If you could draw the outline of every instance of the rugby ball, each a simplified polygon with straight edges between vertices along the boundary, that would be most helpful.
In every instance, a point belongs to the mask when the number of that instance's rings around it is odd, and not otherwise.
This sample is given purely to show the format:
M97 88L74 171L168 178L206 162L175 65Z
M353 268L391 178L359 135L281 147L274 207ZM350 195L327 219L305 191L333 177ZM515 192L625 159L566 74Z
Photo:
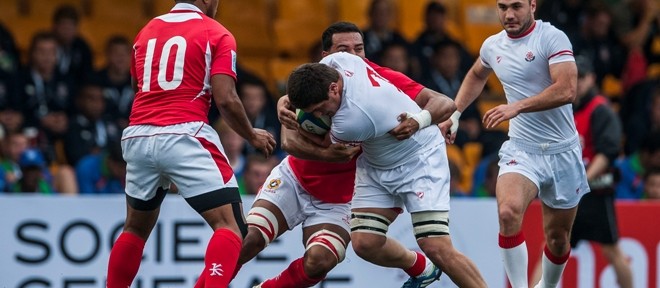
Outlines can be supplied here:
M301 125L302 129L313 134L319 135L323 135L327 133L330 129L331 125L331 121L329 117L325 116L319 118L310 113L307 113L300 109L296 109L297 122Z

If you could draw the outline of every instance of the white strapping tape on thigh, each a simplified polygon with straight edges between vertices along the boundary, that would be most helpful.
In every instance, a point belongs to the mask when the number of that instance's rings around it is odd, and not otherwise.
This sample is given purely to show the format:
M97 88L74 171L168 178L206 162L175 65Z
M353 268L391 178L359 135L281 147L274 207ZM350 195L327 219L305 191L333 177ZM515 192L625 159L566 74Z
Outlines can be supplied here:
M385 236L391 223L388 219L381 215L373 213L359 212L354 212L351 216L350 227L351 225L351 232L356 232L369 233L381 235Z
M261 207L254 207L250 209L246 220L249 226L257 228L261 233L265 241L266 246L276 238L278 234L278 222L276 216L272 212L265 208Z
M346 244L339 234L326 229L322 229L312 234L309 238L305 246L307 250L316 245L319 245L327 249L334 254L337 259L337 263L341 262L344 260L346 252Z
M413 228L414 233L417 240L428 237L436 237L445 236L449 235L449 229L448 225L449 219L449 211L424 211L420 212L411 213Z

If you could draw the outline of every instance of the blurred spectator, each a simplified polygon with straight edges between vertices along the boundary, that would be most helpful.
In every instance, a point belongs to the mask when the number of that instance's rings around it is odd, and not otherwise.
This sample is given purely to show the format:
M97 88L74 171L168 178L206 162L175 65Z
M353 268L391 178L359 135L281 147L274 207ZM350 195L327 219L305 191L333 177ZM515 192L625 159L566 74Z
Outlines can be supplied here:
M20 65L20 56L14 38L12 34L6 27L4 23L0 23L0 73L6 73L12 75L16 73Z
M490 154L483 158L480 162L475 170L474 174L473 183L473 190L472 195L476 197L495 197L496 186L496 182L498 177L499 171L499 167L498 163L499 159L496 154Z
M114 121L121 130L128 125L128 121L135 93L131 83L130 67L132 48L131 42L126 38L122 36L111 36L107 42L105 47L106 61L105 67L96 73L94 81L99 83L103 88L103 95L106 100L105 118Z
M22 178L23 175L19 163L20 158L24 151L29 148L29 141L25 134L13 132L7 134L3 141L3 158L0 164L3 174L3 187L1 187L2 191L10 191L11 187Z
M448 163L450 174L450 195L453 197L467 197L470 195L461 189L460 184L463 180L463 176L459 167L454 161L449 160Z
M407 46L402 44L393 43L388 45L381 50L377 58L380 65L402 73L409 77L413 77L412 73L409 52Z
M596 85L602 88L603 80L607 74L620 79L626 56L626 48L620 44L619 40L614 33L612 25L612 17L607 5L594 5L587 7L583 23L578 33L570 37L573 45L573 51L575 55L582 55L588 57L592 62L596 79Z
M430 71L423 80L422 84L428 88L444 94L453 99L455 98L465 75L460 69L460 44L451 40L444 40L436 43L431 59L431 66ZM457 145L462 147L466 142L476 141L482 130L481 121L481 117L477 107L478 99L472 103L463 111L455 142Z
M637 151L645 137L650 131L660 128L660 79L652 79L637 84L626 95L621 104L619 114L624 126L624 131L626 131L626 139L624 149L625 154L629 155Z
M580 55L575 57L578 72L577 95L573 103L573 113L582 148L582 156L585 167L588 182L591 192L584 195L580 200L571 234L571 247L575 247L580 240L592 241L600 245L603 255L612 266L618 283L620 287L632 288L632 272L625 255L622 252L618 243L619 235L616 221L615 202L615 173L613 163L620 153L623 135L619 119L604 96L598 94L595 71L590 58Z
M279 180L274 180L267 184L264 183L270 174L271 170L277 165L279 160L275 157L266 158L261 154L252 154L248 156L243 175L239 181L239 189L242 195L256 195L260 190L263 185L268 185L271 187L279 185L279 182L274 182Z
M619 1L613 10L615 13L615 27L622 43L627 46L628 51L628 55L622 76L622 84L625 92L636 84L646 79L647 75L647 68L655 64L660 66L660 50L657 43L660 41L660 16L658 12L658 4L656 0L631 0L627 1Z
M645 174L644 183L644 194L646 199L660 200L660 168L655 168L650 170Z
M79 34L79 29L80 15L77 9L73 6L64 4L58 7L53 14L53 32L58 42L57 59L57 66L60 73L65 76L79 81L87 79L93 71L93 63L92 52L88 44Z
M368 10L368 18L369 22L367 27L363 30L366 58L376 60L383 50L387 47L393 44L400 45L408 49L409 44L401 34L392 27L396 27L393 22L395 15L395 8L392 0L372 0ZM390 67L380 62L376 62L383 66Z
M247 116L254 128L264 129L272 134L277 142L277 146L273 154L274 155L281 153L280 146L280 133L281 125L278 119L274 101L270 95L265 84L261 79L254 77L245 77L238 80L236 89L239 97L243 104ZM248 154L256 153L256 150L248 144L246 148Z
M442 41L452 41L459 43L449 35L446 26L447 16L447 12L446 8L443 4L436 1L429 1L426 7L424 17L424 29L413 44L413 54L417 62L417 67L415 73L416 79L421 79L420 75L427 75L431 69L430 65L435 46ZM463 74L467 72L475 60L461 44L460 49L460 70Z
M18 163L21 169L22 177L12 185L10 190L13 192L32 193L52 194L56 192L52 184L52 178L47 168L46 160L45 159L41 152L36 149L28 149L23 151L19 159Z
M126 163L123 158L121 145L119 141L111 141L102 153L90 154L82 158L76 166L76 176L81 194L117 194L124 193L126 170Z
M87 83L81 88L78 96L76 102L78 109L78 113L71 118L64 140L64 149L67 162L69 165L76 166L79 160L86 155L97 153L104 149L110 141L120 138L120 131L114 122L105 120L103 117L105 109L105 100L101 86L91 83Z
M5 27L1 22L0 24L0 124L6 127L11 131L18 131L23 120L20 109L20 100L17 96L17 81L20 59L13 36Z
M247 141L237 133L224 121L218 120L214 128L215 128L218 133L225 155L229 163L232 168L237 179L241 177L246 163L246 158L244 154L245 147L247 146Z
M581 23L583 20L584 12L588 1L580 0L545 0L547 1L542 1L537 10L538 14L536 18L550 23L554 26L563 31L570 37L580 32Z
M67 113L73 110L72 99L73 84L60 74L56 68L57 62L57 43L54 35L48 32L39 32L34 35L29 49L30 63L22 72L20 76L19 93L19 98L22 102L22 108L26 126L42 128L46 130L61 130L66 127Z
M643 178L646 172L660 167L660 130L654 130L646 136L639 151L621 160L617 161L616 165L619 170L621 179L616 188L617 198L622 199L639 199L643 196L644 186Z

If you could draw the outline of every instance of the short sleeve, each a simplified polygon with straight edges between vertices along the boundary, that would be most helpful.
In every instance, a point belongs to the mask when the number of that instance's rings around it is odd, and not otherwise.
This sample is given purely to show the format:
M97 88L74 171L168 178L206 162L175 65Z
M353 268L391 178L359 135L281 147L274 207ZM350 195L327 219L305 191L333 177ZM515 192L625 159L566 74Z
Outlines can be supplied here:
M493 35L484 41L480 49L480 53L479 58L483 66L489 69L493 69L492 68L489 63L490 55L489 51L491 50L487 49L490 47L492 40Z
M571 61L575 61L573 54L572 44L569 39L564 32L553 27L551 27L544 36L542 41L546 43L540 47L544 48L543 52L548 60L548 63L551 65L557 63Z
M234 36L226 30L224 31L221 30L216 33L212 33L218 35L217 38L211 38L210 48L212 49L211 54L211 75L222 74L228 75L236 79L237 68L236 67L237 56L236 49L237 45Z

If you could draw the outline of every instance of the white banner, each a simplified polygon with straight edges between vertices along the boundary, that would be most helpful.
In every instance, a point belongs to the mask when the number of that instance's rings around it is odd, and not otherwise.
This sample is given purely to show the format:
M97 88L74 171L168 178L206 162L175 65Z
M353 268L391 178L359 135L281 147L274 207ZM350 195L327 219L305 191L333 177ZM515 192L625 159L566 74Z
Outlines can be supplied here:
M58 287L67 288L104 287L109 252L112 244L121 231L125 214L125 199L123 195L67 197L54 197L34 195L0 196L0 210L2 214L0 224L0 288L29 288ZM192 287L202 269L204 253L211 231L199 215L178 196L169 194L163 204L158 223L145 247L143 260L133 287L143 288ZM505 277L497 244L497 216L495 200L467 199L452 200L450 223L452 239L455 246L475 262L490 287L504 287ZM288 266L290 262L304 255L300 228L288 232L242 268L230 288L249 288L265 279L275 276ZM349 247L346 259L336 267L318 287L331 288L366 287L392 288L401 286L408 276L398 269L381 268L362 260ZM418 250L412 231L409 214L402 214L390 228L389 235L397 239L409 248ZM446 275L441 282L428 287L455 287ZM253 199L245 197L245 206L251 205Z

